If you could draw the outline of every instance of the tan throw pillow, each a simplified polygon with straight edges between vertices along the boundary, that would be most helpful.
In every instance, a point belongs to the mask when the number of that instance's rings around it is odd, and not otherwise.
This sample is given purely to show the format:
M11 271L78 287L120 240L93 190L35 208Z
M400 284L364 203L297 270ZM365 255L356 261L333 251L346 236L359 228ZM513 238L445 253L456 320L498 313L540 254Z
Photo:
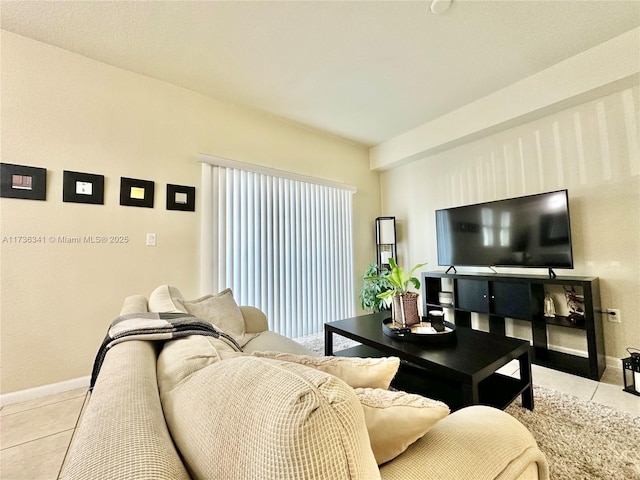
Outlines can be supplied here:
M367 388L356 388L355 392L362 405L372 450L379 465L389 461L402 453L413 443L420 438L440 420L448 415L450 411L447 405L439 401L400 391L395 391Z
M253 356L272 358L279 360L302 364L336 376L353 388L375 388L388 389L399 367L400 362L398 357L370 358L298 355L276 352L252 352Z
M245 331L245 327L244 318L241 311L235 301L231 289L227 289L215 295L208 295L192 301L186 301L178 299L177 302L185 308L188 313L211 323L217 328L223 332L233 337L241 347L257 335L256 333L248 334Z

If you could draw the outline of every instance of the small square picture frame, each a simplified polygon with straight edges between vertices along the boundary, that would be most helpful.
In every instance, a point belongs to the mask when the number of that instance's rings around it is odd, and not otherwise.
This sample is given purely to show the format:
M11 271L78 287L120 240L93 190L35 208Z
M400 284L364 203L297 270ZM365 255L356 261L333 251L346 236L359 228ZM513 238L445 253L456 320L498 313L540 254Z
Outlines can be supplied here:
M127 206L131 206L149 208L153 208L154 204L154 182L146 180L121 177L120 194L120 205Z
M63 171L63 202L81 203L90 204L104 204L104 176L102 175L70 171Z
M5 163L0 163L0 197L46 201L46 184L47 170L43 168Z
M166 195L166 210L191 211L195 211L195 187L171 184L167 184Z

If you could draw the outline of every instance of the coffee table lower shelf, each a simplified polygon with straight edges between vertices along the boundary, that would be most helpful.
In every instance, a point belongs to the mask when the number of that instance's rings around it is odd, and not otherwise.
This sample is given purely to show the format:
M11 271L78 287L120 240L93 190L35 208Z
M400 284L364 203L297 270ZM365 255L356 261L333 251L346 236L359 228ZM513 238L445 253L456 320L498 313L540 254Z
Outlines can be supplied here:
M452 411L464 407L461 387L459 383L430 375L429 371L419 366L401 361L400 369L392 382L391 386L397 389L442 401L448 405ZM520 379L507 376L498 373L494 373L479 383L478 388L479 392L480 404L495 407L503 410L528 388ZM363 345L359 345L351 348L335 352L334 356L357 357L372 357L377 358L387 356L382 352L371 347Z

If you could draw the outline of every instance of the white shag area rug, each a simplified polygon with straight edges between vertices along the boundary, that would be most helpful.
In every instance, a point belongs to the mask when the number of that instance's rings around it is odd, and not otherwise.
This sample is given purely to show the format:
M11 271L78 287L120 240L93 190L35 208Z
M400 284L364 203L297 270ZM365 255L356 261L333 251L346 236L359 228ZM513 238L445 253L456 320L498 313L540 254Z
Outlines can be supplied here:
M519 398L505 410L528 428L549 460L551 480L640 480L640 416L633 417L629 414L602 405L538 386L534 386L534 410L530 411L521 407ZM320 333L294 339L304 346L322 355L324 354L324 334ZM359 344L341 336L333 335L334 352Z
M309 335L302 337L294 338L294 340L309 349L321 355L324 355L324 332ZM354 341L338 335L333 335L333 352L352 347L353 346L360 345L360 343Z
M515 417L528 428L547 457L550 467L550 478L560 480L640 480L640 416L634 417L627 413L569 395L534 385L534 410L530 411L521 407L519 398L504 410Z

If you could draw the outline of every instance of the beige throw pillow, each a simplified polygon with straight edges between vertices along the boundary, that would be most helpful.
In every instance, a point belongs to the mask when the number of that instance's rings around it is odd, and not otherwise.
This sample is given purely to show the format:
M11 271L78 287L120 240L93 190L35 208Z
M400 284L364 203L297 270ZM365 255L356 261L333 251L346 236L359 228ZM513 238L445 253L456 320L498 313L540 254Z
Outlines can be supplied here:
M336 377L301 365L248 356L214 362L194 373L169 391L160 386L161 399L166 421L173 439L193 478L235 480L258 479L287 479L306 480L329 479L381 479L371 448L361 407L352 389Z
M302 364L336 376L353 388L375 388L388 389L399 367L400 362L398 357L370 358L298 355L276 352L252 352L253 356L272 358L279 360Z
M208 295L192 301L186 301L178 299L177 302L185 308L188 313L208 322L212 323L215 327L233 337L241 347L257 335L256 333L248 334L245 331L245 325L243 316L241 311L234 299L231 289L227 289L215 295Z
M355 392L361 403L364 413L372 449L376 460L379 465L391 460L403 452L413 443L420 438L440 420L449 414L449 407L444 403L417 395L404 392L367 388L356 388Z
M160 390L169 391L186 378L209 365L225 359L243 355L241 352L237 352L228 340L223 337L218 338L201 335L192 335L165 342L158 356L157 365L157 379Z
M148 308L150 312L175 313L187 313L187 312L182 305L177 302L183 299L182 295L177 288L169 285L162 285L158 287L150 294L148 302Z

